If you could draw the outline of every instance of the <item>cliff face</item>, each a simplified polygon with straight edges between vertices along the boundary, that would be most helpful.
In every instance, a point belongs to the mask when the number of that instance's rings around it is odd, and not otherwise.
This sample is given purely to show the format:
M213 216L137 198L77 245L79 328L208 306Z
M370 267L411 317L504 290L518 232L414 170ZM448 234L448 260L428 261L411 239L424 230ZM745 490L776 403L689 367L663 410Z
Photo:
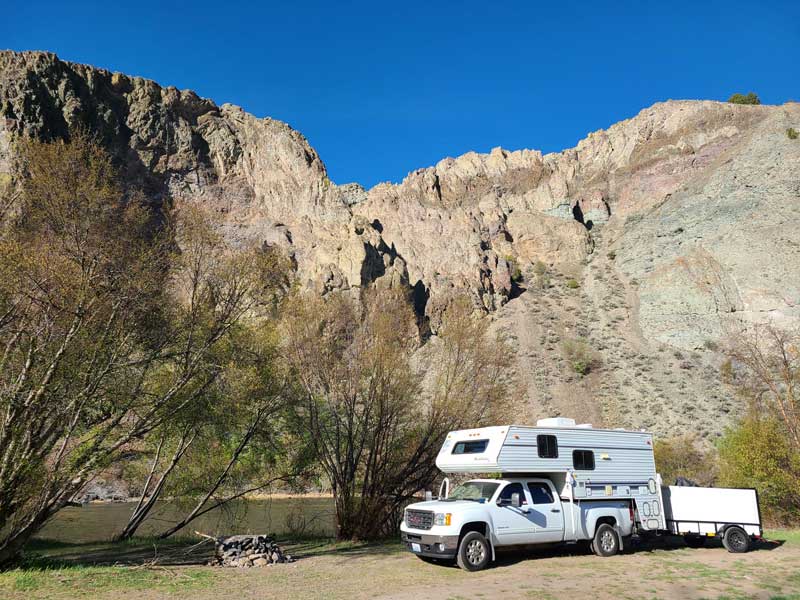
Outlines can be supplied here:
M201 203L219 212L224 233L231 241L281 245L295 257L300 283L320 293L339 291L356 294L366 286L407 286L435 332L441 309L453 292L466 289L499 330L507 331L517 348L518 371L524 383L519 420L560 413L614 426L646 426L662 433L683 431L718 432L740 408L718 379L720 357L714 349L727 330L747 321L796 322L800 317L800 236L795 228L800 212L800 142L787 138L787 127L800 128L800 105L745 106L706 101L672 101L654 105L632 118L590 135L573 149L547 155L534 151L470 153L409 174L399 185L381 184L367 191L356 184L337 186L328 179L325 166L303 136L280 121L257 118L232 105L218 106L196 94L92 67L62 62L53 54L0 52L0 187L11 185L14 168L13 138L23 134L55 139L79 125L101 136L129 178L145 186L154 199ZM577 344L595 356L597 367L585 378L576 373L569 359Z

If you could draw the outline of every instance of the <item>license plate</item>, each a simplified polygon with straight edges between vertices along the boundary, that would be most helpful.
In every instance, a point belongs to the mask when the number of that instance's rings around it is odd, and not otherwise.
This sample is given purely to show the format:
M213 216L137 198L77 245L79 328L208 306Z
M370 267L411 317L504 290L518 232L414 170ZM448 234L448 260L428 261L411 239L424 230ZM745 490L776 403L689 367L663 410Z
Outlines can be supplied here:
M416 543L412 543L411 545L412 551L417 552L421 552L421 548L420 544Z

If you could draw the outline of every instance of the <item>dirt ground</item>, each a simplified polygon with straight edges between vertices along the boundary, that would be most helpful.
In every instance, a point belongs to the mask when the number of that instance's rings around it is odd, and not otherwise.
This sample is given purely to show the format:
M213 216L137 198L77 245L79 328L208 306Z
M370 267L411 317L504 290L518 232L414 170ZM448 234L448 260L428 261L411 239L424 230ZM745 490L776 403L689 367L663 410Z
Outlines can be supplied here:
M146 545L82 547L66 545L47 549L38 555L56 561L0 574L0 597L11 600L86 598L110 599L124 597L151 600L166 598L200 600L221 598L290 600L312 598L340 599L383 598L418 600L422 598L451 599L512 597L517 598L718 598L800 598L800 536L792 532L787 541L766 542L747 554L730 554L718 546L701 549L687 549L681 543L642 545L618 557L600 558L571 547L500 554L492 568L478 573L467 573L453 566L424 563L395 543L374 546L338 545L323 541L296 543L287 548L299 559L291 564L249 569L227 569L203 566L204 555L186 551L187 544L154 550ZM150 561L156 552L160 560Z

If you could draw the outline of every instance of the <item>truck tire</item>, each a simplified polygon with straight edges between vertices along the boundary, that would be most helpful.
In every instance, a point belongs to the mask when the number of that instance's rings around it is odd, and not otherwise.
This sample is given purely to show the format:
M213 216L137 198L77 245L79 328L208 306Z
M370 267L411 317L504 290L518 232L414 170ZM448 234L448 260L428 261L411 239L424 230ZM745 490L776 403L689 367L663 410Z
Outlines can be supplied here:
M731 526L725 530L723 537L723 545L730 553L743 553L748 551L750 546L750 537L743 529L737 526Z
M473 531L467 533L462 539L459 545L457 556L457 563L460 568L469 571L478 571L483 569L488 565L491 558L491 549L488 542L484 536L477 532Z
M606 557L616 555L620 549L620 544L617 532L614 527L607 523L602 523L597 527L594 538L592 543L592 547L596 555Z
M700 548L705 547L707 538L705 536L695 535L684 535L684 541L687 546L691 548Z

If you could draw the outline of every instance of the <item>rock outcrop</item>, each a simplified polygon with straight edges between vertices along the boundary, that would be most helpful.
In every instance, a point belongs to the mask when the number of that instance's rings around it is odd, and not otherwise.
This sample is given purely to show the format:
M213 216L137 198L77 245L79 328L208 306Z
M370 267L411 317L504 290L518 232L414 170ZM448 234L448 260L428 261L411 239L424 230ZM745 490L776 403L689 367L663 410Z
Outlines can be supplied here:
M356 294L368 286L403 286L412 291L416 308L435 333L440 312L453 293L469 292L477 308L516 341L518 371L525 385L520 402L520 420L559 413L616 426L650 427L661 433L690 430L716 434L741 407L719 380L717 346L727 330L752 320L795 324L800 318L800 240L796 223L800 214L800 142L787 138L787 127L800 127L800 104L747 106L707 101L667 101L643 110L637 116L588 135L573 149L546 155L530 150L469 153L411 173L399 184L381 184L369 190L353 183L339 186L330 181L323 162L301 134L279 120L257 118L232 105L219 106L194 94L139 78L61 61L54 54L0 52L0 191L12 184L15 167L13 140L23 134L49 139L67 136L71 128L83 127L101 137L128 179L144 187L156 202L201 203L219 213L223 232L233 244L279 245L292 255L301 284L323 295L335 291ZM571 369L567 347L577 341L592 353L597 367L585 378Z

